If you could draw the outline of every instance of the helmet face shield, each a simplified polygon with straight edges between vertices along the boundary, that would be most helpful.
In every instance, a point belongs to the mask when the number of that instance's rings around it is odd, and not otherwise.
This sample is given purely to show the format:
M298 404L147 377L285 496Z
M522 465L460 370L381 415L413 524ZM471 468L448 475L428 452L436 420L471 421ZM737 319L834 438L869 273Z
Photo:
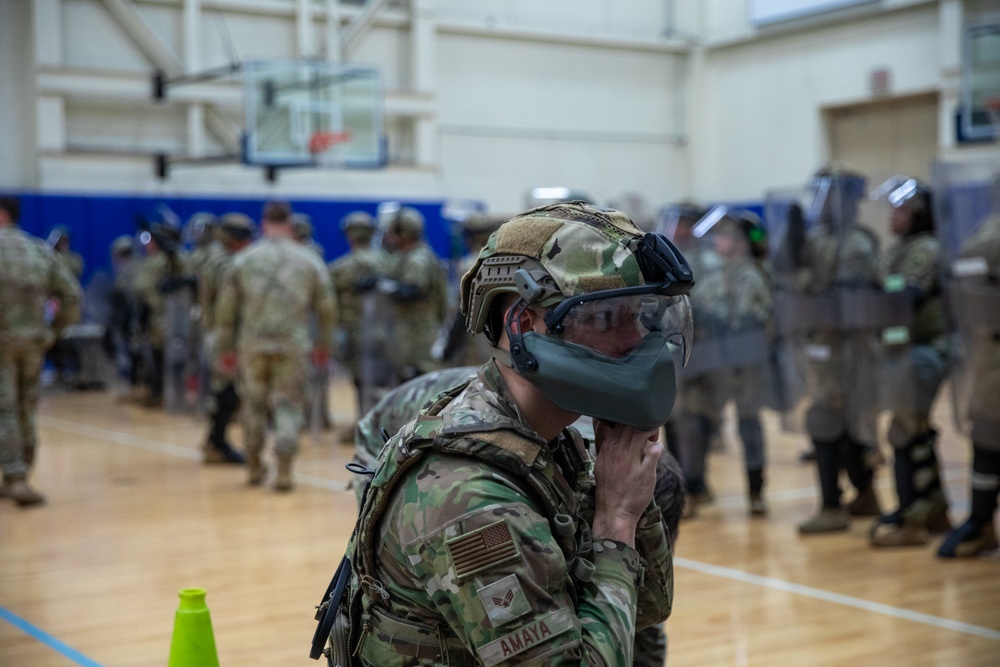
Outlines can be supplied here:
M569 306L558 318L551 318L550 330L566 342L582 346L615 359L621 359L632 353L650 333L660 334L678 350L685 365L689 354L693 327L688 296L668 296L657 294L640 295L612 296L587 300L577 299L566 300Z

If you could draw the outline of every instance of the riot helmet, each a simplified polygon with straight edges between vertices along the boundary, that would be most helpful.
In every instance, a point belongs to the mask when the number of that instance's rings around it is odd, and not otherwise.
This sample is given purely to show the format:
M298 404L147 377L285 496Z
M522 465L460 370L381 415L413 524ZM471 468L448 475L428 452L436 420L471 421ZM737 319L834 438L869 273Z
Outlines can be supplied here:
M676 395L675 356L686 363L693 334L688 293L694 281L688 264L676 247L662 234L642 232L625 214L609 209L601 209L579 201L540 207L506 221L490 238L472 269L462 278L461 302L468 329L473 333L486 332L496 359L535 385L548 399L564 410L642 429L656 428L667 420ZM520 316L529 308L544 310L545 333L520 330ZM501 332L505 332L510 342L509 352L498 347ZM513 295L513 304L504 312L504 306L508 295Z
M314 232L314 228L311 216L304 213L293 213L291 216L292 232L294 238L300 242L305 242L312 238Z
M689 202L683 202L666 206L659 213L655 228L657 232L664 235L672 242L679 246L683 246L690 238L690 231L693 227L707 212L704 208Z
M893 176L869 194L871 201L884 201L891 209L890 225L894 234L905 237L924 232L934 232L934 223L932 197L930 187L916 179L903 176Z
M368 213L364 211L354 211L345 216L340 222L340 228L343 234L350 240L364 244L370 241L375 232L376 226L374 218Z
M407 238L413 240L419 239L423 236L424 230L424 217L417 209L406 206L402 206L393 214L388 223L388 231L397 235L402 238Z
M833 228L838 228L852 224L856 221L860 201L865 195L865 180L864 176L837 165L827 165L817 171L808 184L809 200L805 214L809 226L822 225Z
M219 230L220 240L226 245L231 247L250 240L255 232L255 225L249 216L240 213L232 212L224 215L219 221Z
M207 212L198 212L191 216L184 229L185 242L198 247L204 246L211 242L215 236L215 230L218 223L218 219L214 214Z

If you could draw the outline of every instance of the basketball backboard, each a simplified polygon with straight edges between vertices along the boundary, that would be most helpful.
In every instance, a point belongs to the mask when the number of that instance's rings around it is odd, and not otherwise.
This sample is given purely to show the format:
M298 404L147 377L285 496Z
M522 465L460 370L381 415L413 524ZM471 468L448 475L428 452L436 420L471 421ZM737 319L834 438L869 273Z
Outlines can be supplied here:
M244 162L269 166L321 166L343 168L377 168L385 165L386 157L383 121L383 93L379 71L373 68L316 61L292 61L271 60L246 62L244 68L246 119Z
M963 50L961 130L963 138L985 140L997 138L990 107L991 103L1000 98L1000 24L983 24L966 28Z

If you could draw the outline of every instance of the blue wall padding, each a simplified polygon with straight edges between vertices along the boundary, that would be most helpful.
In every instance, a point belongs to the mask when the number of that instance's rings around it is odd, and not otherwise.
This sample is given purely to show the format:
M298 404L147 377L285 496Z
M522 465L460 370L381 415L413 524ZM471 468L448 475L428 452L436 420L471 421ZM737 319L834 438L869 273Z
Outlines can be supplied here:
M9 192L5 193L19 197L21 206L21 228L44 239L56 225L67 225L71 234L71 247L83 256L86 266L82 281L85 285L95 273L110 271L109 247L116 236L135 234L137 218L158 219L158 208L166 204L184 223L195 213L203 211L219 215L230 212L242 212L258 222L265 198L243 199L89 195L85 194L46 194ZM324 247L328 262L347 252L347 244L339 229L339 221L351 211L364 210L374 215L381 200L325 200L289 199L294 210L312 216L316 241ZM417 209L425 216L428 243L443 259L450 256L451 241L447 224L441 217L441 201L401 202Z

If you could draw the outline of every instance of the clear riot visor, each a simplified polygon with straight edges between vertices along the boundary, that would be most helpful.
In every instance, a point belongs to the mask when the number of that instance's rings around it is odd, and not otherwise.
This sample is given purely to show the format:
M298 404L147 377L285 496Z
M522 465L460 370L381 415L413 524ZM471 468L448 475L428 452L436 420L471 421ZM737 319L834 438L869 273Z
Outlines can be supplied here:
M550 331L567 342L583 346L612 358L624 358L634 351L649 334L657 333L663 336L686 365L689 358L693 327L690 305L687 295L671 296L656 294L639 294L588 299L584 297L563 301L554 311L556 317L547 319Z

